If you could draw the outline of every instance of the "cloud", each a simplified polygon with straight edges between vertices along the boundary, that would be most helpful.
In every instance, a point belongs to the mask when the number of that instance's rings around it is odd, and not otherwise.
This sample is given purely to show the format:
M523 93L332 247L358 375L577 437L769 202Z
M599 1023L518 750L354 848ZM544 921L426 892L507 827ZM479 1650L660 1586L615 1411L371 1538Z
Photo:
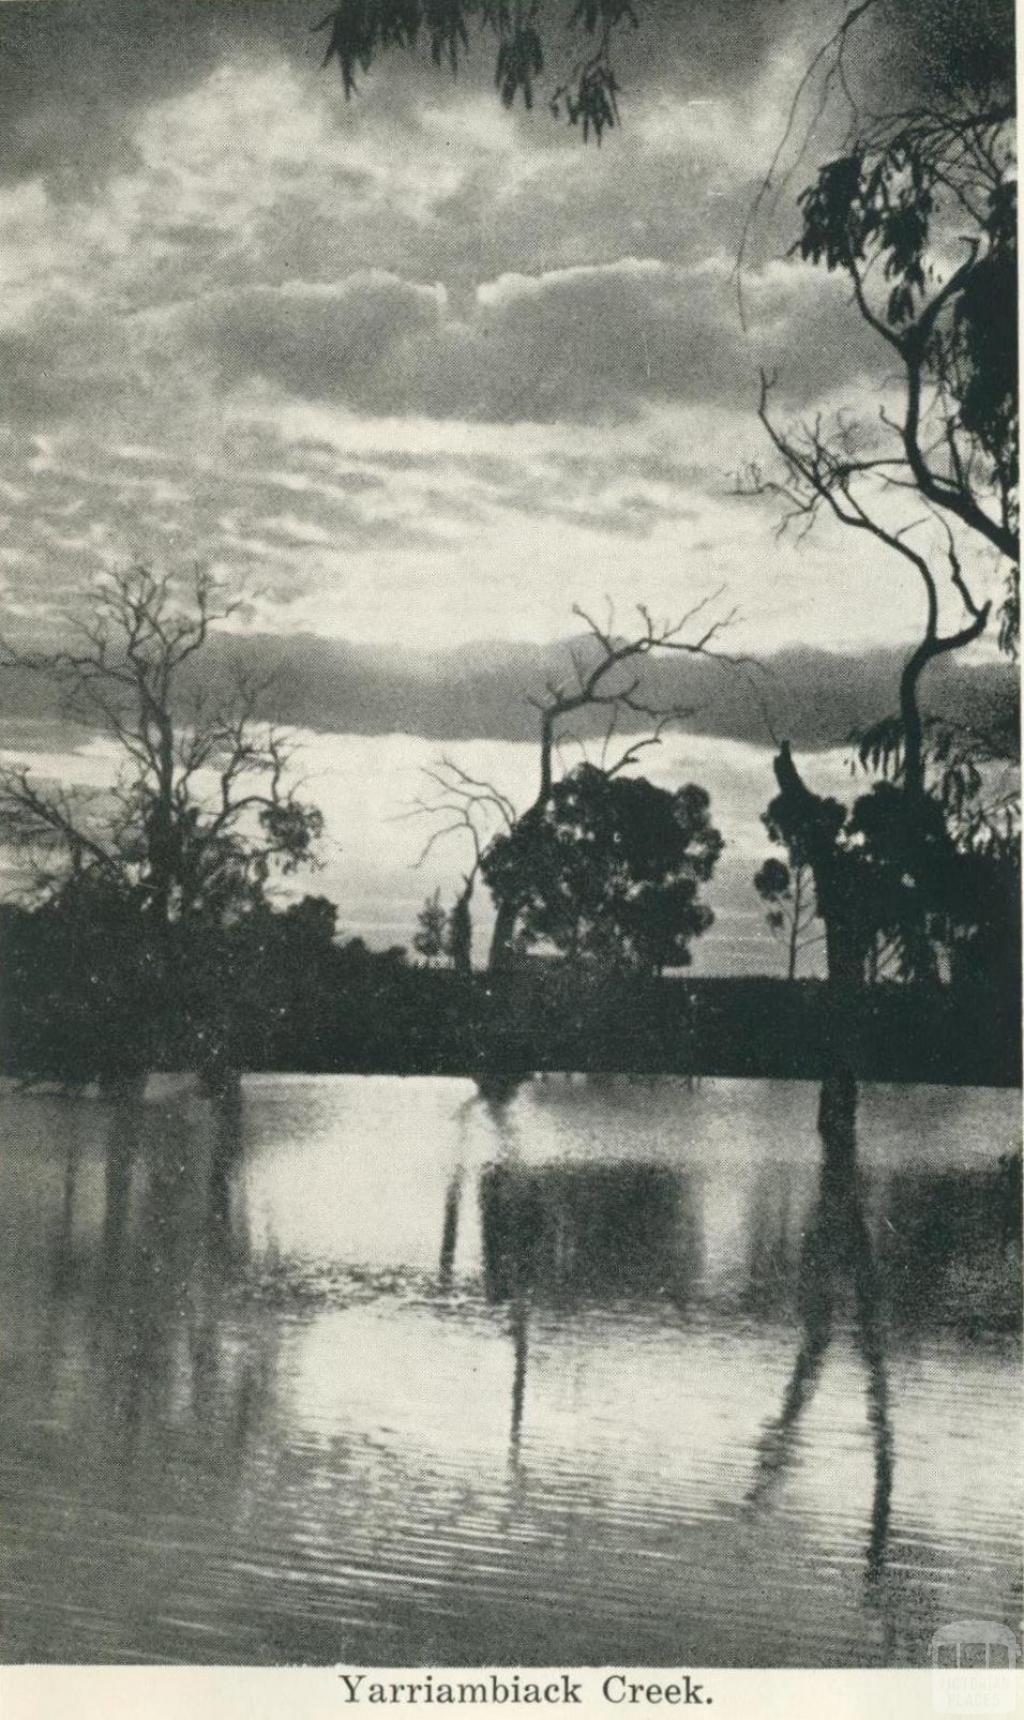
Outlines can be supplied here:
M638 597L668 615L723 583L747 616L735 646L764 652L786 638L853 646L914 636L922 596L914 581L824 522L801 548L775 540L767 507L731 496L729 475L763 446L751 412L759 363L779 373L779 400L792 410L856 397L878 358L836 281L780 257L794 236L796 190L835 144L843 104L820 118L803 160L795 159L815 110L810 91L748 249L742 324L733 272L744 223L822 23L818 0L731 0L727 7L644 0L642 29L622 35L623 123L597 153L543 111L505 113L493 93L491 45L478 45L456 83L417 55L388 55L346 104L334 74L321 71L314 0L66 0L0 5L0 368L0 578L8 632L31 638L105 570L137 558L173 569L199 562L260 591L249 638L221 647L280 665L282 716L317 733L325 771L341 769L336 729L360 731L345 753L349 795L336 826L344 843L372 800L394 799L393 770L415 786L416 762L450 743L533 781L532 714L522 695L565 667L563 634L573 598L600 613L607 593L624 621ZM890 705L898 657L809 654L774 656L764 692L778 730L819 748ZM1003 0L908 0L876 9L847 66L852 87L883 103L891 89L947 79L968 12L1007 13ZM692 664L686 681L717 777L750 813L730 818L731 855L761 839L756 815L769 790L761 706L742 679ZM405 869L384 901L375 880L394 860L394 825L374 834L364 867L351 834L332 893L385 921L401 896L405 937L420 876ZM39 689L4 677L5 738L37 756L49 735L55 770L69 743ZM705 769L693 734L659 754L658 770ZM983 688L982 669L938 686L947 709ZM758 929L760 909L745 894L715 904ZM679 697L676 671L657 671L651 690ZM555 33L549 77L564 70ZM543 0L560 28L563 0Z
M912 573L825 520L804 543L774 537L775 514L764 502L737 499L728 473L762 451L756 422L710 406L655 408L613 425L513 424L368 416L331 405L289 402L254 389L225 409L157 392L145 418L99 412L97 426L0 434L0 576L5 582L5 630L63 611L99 572L141 561L176 573L200 563L260 593L256 614L264 632L302 631L366 642L415 637L426 647L490 637L552 639L563 637L573 601L603 615L609 598L624 619L640 599L670 617L721 586L723 607L740 606L735 648L759 652L794 638L847 650L917 636L924 597ZM975 559L966 563L981 595L999 588Z
M180 0L27 0L0 10L0 101L8 121L3 171L18 178L43 173L64 189L92 185L131 162L139 114L194 88L225 62L245 55L306 73L342 116L356 113L364 126L390 125L426 103L445 125L465 94L486 95L495 113L493 44L486 36L472 41L457 83L430 64L425 42L417 54L389 54L360 83L361 95L346 105L335 70L320 71L324 39L309 28L321 16L309 0L207 0L182 12ZM776 61L796 76L828 28L812 0L767 7L762 0L732 0L728 6L680 6L677 0L641 0L639 29L619 32L616 61L624 92L626 135L660 100L713 102L733 108L749 129L759 118L752 95ZM876 97L948 80L984 45L990 58L1005 64L1013 30L1012 0L903 0L899 7L876 8L857 33L847 68L848 78L868 84ZM567 72L577 49L572 37L563 37L564 7L560 0L540 0L548 44L548 89ZM542 100L535 115L515 114L511 122L524 137L564 141L567 152L580 153L578 133L548 120Z
M279 0L253 4L248 0L214 0L183 12L177 0L38 0L34 3L4 4L0 10L0 108L5 116L5 144L0 160L0 177L11 179L45 177L58 197L75 198L136 163L135 137L140 115L156 102L172 99L204 78L233 51L275 50L314 67L320 57L310 36L307 0Z
M581 639L544 647L505 641L498 647L481 642L431 654L407 650L385 654L332 641L281 637L237 643L232 649L276 667L276 707L283 719L309 729L367 734L401 732L444 741L472 739L527 741L537 734L537 715L529 696L543 697L545 683L570 676L572 651L587 655L591 642ZM851 733L897 708L899 674L906 652L880 651L852 655L793 648L765 656L759 666L742 671L709 659L654 658L645 668L641 694L654 705L684 703L695 709L686 728L696 734L763 745L770 740L766 722L801 748L817 750L843 745ZM1004 663L942 663L932 671L925 689L925 704L953 721L973 722L995 701L1016 697L1013 669ZM608 713L593 710L575 715L571 730L585 740L604 734ZM623 732L637 732L645 723L624 713Z
M44 172L62 186L88 185L132 159L132 141L140 111L192 88L221 63L237 55L282 60L293 69L307 69L342 114L358 110L370 126L383 111L386 121L424 100L443 114L459 104L462 89L488 93L493 108L493 42L480 38L466 57L458 85L430 64L428 53L386 56L370 77L361 79L362 96L346 106L335 71L319 72L325 38L310 31L320 15L309 0L207 0L182 12L180 0L47 0L47 4L6 4L0 14L0 99L9 121L5 170L20 177ZM805 8L790 4L784 17L769 16L761 0L737 0L728 8L680 8L670 0L644 0L642 31L622 33L619 58L622 75L635 99L667 79L685 91L693 84L727 95L749 84L784 30L802 25ZM567 68L575 49L570 39L559 51L564 15L559 0L543 0L552 84ZM543 131L561 138L564 129L549 123L542 106L537 116L521 120L524 133Z
M161 65L157 48L170 23L166 7L143 0L131 21L117 4L83 32L77 12L20 48L45 91L63 66L69 74L68 105L116 115L127 147L111 150L105 175L63 180L19 155L16 143L36 108L26 91L31 79L14 80L13 159L22 165L0 200L5 236L0 332L12 343L6 413L32 423L80 420L97 409L131 418L155 392L194 394L206 361L229 389L259 375L300 399L344 400L368 410L507 421L622 417L645 399L717 399L749 407L758 360L776 361L795 397L806 398L826 381L797 332L809 313L839 381L871 362L852 316L844 333L831 283L809 270L754 271L748 284L749 336L740 327L732 269L753 190L752 163L758 149L769 159L781 98L793 72L781 48L765 62L735 52L735 19L711 31L726 43L722 89L690 106L641 73L632 125L599 155L544 122L504 115L492 95L390 63L372 100L347 105L307 59L281 51L293 27L306 46L307 22L296 8L265 6L266 29L252 6L212 4L193 13ZM705 37L654 6L648 20L651 65L663 33L669 59L707 69ZM66 137L55 158L81 155ZM109 53L109 101L99 103Z
M0 566L6 606L22 626L105 568L139 558L175 568L199 560L265 590L260 625L366 639L412 630L424 641L559 634L572 598L596 607L608 592L623 614L639 596L670 612L686 593L726 582L750 619L747 642L802 637L842 643L910 637L920 609L914 584L823 524L802 549L774 542L768 509L730 495L731 474L764 449L752 408L759 362L774 369L791 408L854 397L874 358L835 281L796 264L771 263L760 239L745 281L747 332L741 328L732 273L742 220L777 137L821 9L802 0L697 8L647 0L644 29L623 38L624 124L597 153L543 115L507 114L493 96L486 50L456 84L412 56L389 56L349 105L319 62L306 0L112 0L0 7L0 75L8 80L5 183L0 185L0 340L5 373L0 442ZM793 180L778 190L791 219Z
M188 314L188 335L207 349L228 385L256 374L299 397L340 399L353 406L409 409L407 371L421 369L421 352L439 338L445 307L444 289L406 282L383 271L359 271L337 285L288 283L277 289L257 287L207 300Z
M745 282L748 331L739 329L732 265L713 258L693 267L631 257L612 264L557 271L540 276L508 275L478 289L481 332L498 358L497 367L507 380L497 391L515 405L497 414L579 419L626 416L645 401L749 406L759 365L777 371L783 393L798 401L853 380L878 362L874 344L864 339L838 340L835 319L840 307L834 287L803 267L780 265ZM822 370L822 337L826 338L831 369Z
M586 662L594 646L586 636L542 646L523 641L477 642L434 651L394 644L386 650L307 634L257 634L220 634L212 640L201 669L204 683L214 684L240 669L274 677L267 709L277 720L310 732L378 736L406 734L445 743L478 740L525 743L537 738L537 712L532 697L543 698L546 683L572 678L574 654ZM792 648L763 656L759 663L740 668L706 658L653 657L644 667L640 696L652 705L686 704L695 712L685 726L689 733L763 746L771 741L769 728L807 751L843 746L851 733L895 709L904 652L890 650L843 654ZM989 710L1016 697L1016 680L1009 664L976 660L940 662L929 671L924 702L951 720L977 724ZM18 725L57 717L52 701L40 677L9 670L5 677L5 723ZM579 742L604 735L608 711L592 709L577 713L567 728ZM622 712L620 731L635 734L647 728L644 718Z
M747 335L738 332L731 270L713 261L690 269L632 256L613 263L558 270L539 275L508 274L480 285L465 315L455 315L443 286L409 282L385 271L358 271L337 284L295 283L215 295L186 311L187 343L210 356L227 387L257 376L295 397L337 402L353 410L494 422L616 422L654 403L751 406L759 365L775 372L782 395L798 403L858 380L878 362L877 344L855 317L847 317L838 287L800 265L781 266L746 281Z

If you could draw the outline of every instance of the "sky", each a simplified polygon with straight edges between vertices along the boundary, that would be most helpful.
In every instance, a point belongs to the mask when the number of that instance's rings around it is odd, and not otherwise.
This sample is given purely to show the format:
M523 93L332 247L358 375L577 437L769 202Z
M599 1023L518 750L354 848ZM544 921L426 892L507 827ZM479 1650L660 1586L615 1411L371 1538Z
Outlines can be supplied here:
M767 702L815 753L821 783L849 786L843 743L859 711L874 716L892 656L921 627L922 596L901 561L824 524L800 542L777 535L778 509L738 490L737 477L767 453L755 412L758 366L772 370L783 417L875 405L886 373L840 285L790 257L796 191L834 144L844 117L809 91L736 275L741 237L810 56L842 12L821 0L737 0L703 8L651 0L646 28L622 46L622 126L596 149L544 111L506 113L493 92L491 49L478 43L455 81L420 53L379 62L347 103L306 0L4 0L0 7L0 567L7 634L23 642L46 635L102 574L139 560L172 572L201 564L248 591L247 648L286 660L305 762L329 817L324 870L311 885L338 900L340 924L377 944L408 940L422 895L457 881L467 856L455 847L414 869L423 827L404 817L438 748L487 765L513 798L529 796L534 764L525 696L579 628L574 603L627 627L638 602L668 621L704 599L731 622L722 645L782 665ZM766 844L757 819L772 792L765 698L711 690L705 676L692 723L644 763L660 781L704 780L727 844L700 966L721 971L779 966L748 879ZM850 52L850 82L897 95L920 75L922 27L933 57L950 50L928 7L885 7ZM5 753L68 781L103 775L103 748L9 686L0 721Z

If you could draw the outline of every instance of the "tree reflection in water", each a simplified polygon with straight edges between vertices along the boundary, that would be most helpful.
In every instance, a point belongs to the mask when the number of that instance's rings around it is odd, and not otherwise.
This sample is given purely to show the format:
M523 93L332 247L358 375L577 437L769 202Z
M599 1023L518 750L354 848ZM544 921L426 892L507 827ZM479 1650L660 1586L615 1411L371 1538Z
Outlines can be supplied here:
M875 1583L882 1575L889 1528L893 1470L893 1452L879 1275L863 1212L862 1193L856 1166L856 1084L851 1074L840 1071L824 1080L819 1103L819 1130L823 1148L818 1197L806 1229L799 1267L796 1303L804 1332L778 1417L767 1426L759 1446L757 1474L746 1500L752 1508L767 1506L782 1474L793 1461L799 1421L818 1383L832 1335L836 1301L848 1283L852 1291L855 1341L866 1370L867 1414L874 1446L874 1489L866 1557L866 1576Z
M75 1213L83 1155L81 1104L76 1098L68 1102L65 1126L66 1147L60 1211L52 1232L49 1250L52 1272L51 1281L55 1313L65 1295L75 1287L79 1271L75 1241Z
M673 1167L650 1162L610 1161L606 1162L559 1162L530 1166L506 1162L486 1167L480 1181L485 1292L490 1302L503 1302L526 1290L557 1303L670 1295L674 1301L686 1300L697 1262L699 1228L688 1176Z
M444 1290L451 1289L457 1241L464 1170L460 1164L453 1172L446 1189L444 1214L438 1272L439 1287Z
M469 1149L466 1136L474 1114L482 1103L490 1116L501 1141L503 1152L514 1154L517 1150L517 1141L508 1117L508 1105L521 1083L517 1077L514 1085L502 1089L500 1096L487 1095L481 1078L477 1080L477 1093L462 1102L453 1115L457 1144L455 1160L446 1188L438 1271L438 1286L443 1291L450 1290L453 1282L467 1153Z
M247 1254L247 1236L243 1213L239 1209L243 1149L243 1121L241 1085L239 1079L221 1084L211 1092L209 1100L212 1125L208 1191L207 1220L208 1255L212 1264L227 1268L230 1264L242 1262Z
M507 1070L491 1070L478 1073L475 1080L479 1095L492 1111L498 1113L513 1099L521 1086L532 1078L529 1074L521 1071Z
M968 1331L1019 1331L1021 1314L1021 1162L1019 1153L1003 1155L997 1163L951 1167L935 1171L917 1165L896 1170L887 1177L885 1188L886 1222L879 1234L879 1263L887 1288L891 1321L904 1334L919 1334L941 1324Z
M144 1082L133 1080L124 1083L112 1097L105 1163L104 1214L101 1247L101 1270L105 1279L115 1280L120 1272L125 1244L134 1163L138 1155L138 1144L144 1115L143 1106Z
M645 1162L561 1162L528 1167L507 1158L484 1169L479 1184L485 1293L489 1303L510 1305L514 1357L511 1424L513 1457L521 1441L526 1393L530 1313L538 1299L559 1306L666 1297L680 1306L687 1303L702 1254L700 1223L691 1178L668 1165Z
M155 1446L168 1429L185 1424L222 1444L225 1473L237 1468L272 1384L273 1366L267 1347L269 1329L260 1324L253 1341L239 1352L230 1340L225 1304L250 1250L241 1175L244 1157L241 1098L237 1092L170 1106L147 1103L138 1084L111 1101L104 1171L104 1212L90 1306L89 1348L93 1366L116 1430L123 1479L132 1475L152 1433Z

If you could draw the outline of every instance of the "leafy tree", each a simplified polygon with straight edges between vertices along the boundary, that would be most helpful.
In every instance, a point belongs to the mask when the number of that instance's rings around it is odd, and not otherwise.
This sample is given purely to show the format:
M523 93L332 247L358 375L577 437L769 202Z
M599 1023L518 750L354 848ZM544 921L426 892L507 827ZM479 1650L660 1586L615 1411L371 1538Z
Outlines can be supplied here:
M858 522L878 519L858 496L901 486L972 533L1011 565L1002 621L1003 644L1015 651L1018 626L1019 455L1017 333L1017 196L1012 55L1004 66L913 111L858 126L845 154L825 164L800 199L802 230L796 248L803 258L847 276L857 311L898 369L899 410L883 409L877 425L855 426L848 414L829 438L806 431L794 444L767 425L786 457L797 454L808 498L838 498Z
M976 598L963 564L964 545L972 541L1010 564L999 626L1002 647L1016 654L1019 609L1017 464L1016 281L1016 192L1012 133L1013 95L986 87L960 86L936 106L860 129L847 155L826 165L802 199L802 256L848 276L857 312L896 361L897 411L884 404L876 424L859 424L852 415L783 431L770 413L770 381L763 378L760 416L783 463L784 477L761 484L787 497L789 518L810 525L822 509L915 569L925 594L925 626L900 675L898 711L871 725L861 738L861 760L882 768L883 778L836 829L837 842L859 848L859 868L848 853L830 862L820 841L820 810L796 790L796 768L787 754L775 767L798 839L801 809L818 828L811 841L819 903L833 901L836 878L859 879L869 894L858 915L895 946L906 977L936 978L936 947L959 939L956 929L981 914L976 866L967 867L953 799L977 770L966 747L951 748L922 714L919 689L930 663L977 640L987 627L991 605ZM962 610L959 624L942 629L943 577L921 527L944 527L946 590ZM1013 868L1012 842L999 863L992 849L985 866ZM945 769L935 773L936 745L946 745ZM967 257L950 265L946 257L966 242ZM960 902L954 894L975 880Z
M876 428L845 415L830 428L817 422L784 432L770 414L770 382L763 378L760 416L784 464L785 477L761 484L786 496L792 518L810 525L821 509L904 560L922 580L926 602L924 631L899 677L899 712L873 725L862 738L861 757L893 766L874 799L858 802L849 827L881 867L887 913L905 916L889 926L905 972L934 978L934 902L951 879L964 878L955 829L942 830L936 807L948 810L927 785L929 740L919 690L929 664L981 637L991 610L972 593L952 526L1010 562L999 632L1004 649L1016 653L1019 607L1017 466L1016 277L1016 191L1012 132L1013 100L987 82L984 88L959 86L944 104L860 129L847 155L826 165L802 199L801 255L849 277L858 313L898 361L898 413L884 405ZM949 585L967 619L948 631L940 627L941 589L932 551L910 541L931 515L944 521ZM953 267L945 262L951 248L967 244L967 257ZM792 760L782 768L792 786Z
M97 1078L105 1085L146 1070L149 1049L144 1024L152 1018L153 998L144 927L137 900L108 878L86 872L75 875L33 909L21 904L4 904L0 958L4 975L2 1032L4 1055L16 1074L81 1086Z
M440 901L440 889L426 899L418 915L418 929L413 939L413 948L429 962L446 954L448 916Z
M263 895L245 912L219 927L197 924L183 932L180 960L187 987L181 1011L184 1048L207 1038L211 1023L217 1024L221 1058L228 1068L273 1067L283 1034L294 1044L315 1043L318 1021L330 999L329 973L335 951L336 905L324 897L307 895L279 910Z
M207 687L191 673L215 626L238 607L204 572L183 585L139 567L99 583L67 649L41 654L2 649L3 666L42 675L56 687L66 711L110 742L118 761L116 777L107 789L75 790L53 785L21 766L0 769L0 820L31 871L33 892L63 930L70 975L84 927L115 926L117 934L85 975L92 997L105 1000L108 1038L116 1044L124 994L136 1003L119 1055L143 1067L163 1057L168 1043L181 1044L181 1021L190 1024L185 1056L211 1076L224 1061L234 984L224 963L226 933L264 905L271 877L311 863L323 820L289 785L290 752L284 736L259 716L263 688L245 680ZM114 961L112 951L124 944L124 961Z
M642 778L610 777L594 765L582 764L554 784L542 808L519 820L509 831L496 837L483 854L481 871L499 907L509 907L525 945L546 941L570 962L659 973L665 966L688 964L690 942L712 924L713 914L699 899L699 886L710 878L723 844L709 817L709 796L694 784L670 793Z
M770 805L766 820L782 842L811 866L825 935L830 977L846 987L877 976L880 957L889 952L904 980L938 979L942 966L953 981L1014 992L1019 989L1020 935L1020 850L1018 788L1014 775L1008 791L993 793L970 751L958 758L944 733L931 757L934 768L908 820L906 790L899 778L878 780L849 807L810 792L791 766L788 746L781 749L775 764L781 792Z
M931 847L922 876L928 934L941 953L951 979L957 984L1004 988L1008 994L1020 991L1020 841L1019 706L1012 698L968 725L931 717L925 725L923 755L925 773L923 815L931 824ZM900 724L877 725L861 739L860 762L883 775L871 798L861 802L858 820L867 847L902 881L916 858L903 852L903 827L885 809L904 780L905 750ZM888 936L900 959L905 958L903 930L898 925Z
M453 962L459 972L468 973L471 940L470 903L477 873L489 882L483 859L496 823L522 843L533 822L542 820L558 784L562 744L576 738L564 724L587 709L608 712L598 765L590 766L610 781L635 764L643 750L659 744L668 725L692 717L693 708L681 703L653 704L643 695L642 670L647 658L660 651L707 657L737 668L748 661L725 654L719 648L718 635L731 622L731 614L708 620L706 611L713 598L703 598L675 623L658 624L644 606L639 606L640 629L625 639L613 633L613 616L604 627L576 605L573 612L587 625L586 641L571 650L572 674L547 682L543 694L529 698L538 714L538 787L535 799L520 815L505 794L492 783L474 778L447 757L426 774L436 792L416 805L412 813L443 821L429 838L420 857L424 859L438 840L455 833L469 836L475 859L453 911ZM520 909L515 890L495 897L496 914L488 961L491 971L507 965L516 945ZM617 748L619 730L636 727L638 717L647 727Z
M804 789L787 748L775 762L791 832L799 839L803 820L822 912L839 911L845 953L830 945L844 975L858 971L866 926L896 949L904 976L934 980L937 945L950 949L965 926L990 913L947 787L979 773L962 745L955 768L934 772L936 733L921 712L920 687L930 663L979 639L989 622L990 604L977 598L963 561L968 546L1007 569L998 636L1003 649L1016 656L1019 625L1015 106L1011 55L1003 48L965 58L957 73L901 113L869 117L855 113L844 153L823 166L800 200L802 229L796 248L804 259L847 277L855 313L877 337L889 373L880 412L860 421L853 413L783 429L771 410L771 379L762 378L760 417L782 461L784 477L761 484L787 497L789 519L808 527L822 510L914 569L923 584L926 621L899 679L899 710L871 726L862 737L861 758L883 767L883 780L833 827L838 850L830 855L822 835L828 807ZM1000 853L989 845L986 876L1013 880L1015 838ZM942 627L940 610L952 600L961 612L956 625ZM856 886L866 893L856 913L849 896ZM937 529L946 542L941 559L934 550Z

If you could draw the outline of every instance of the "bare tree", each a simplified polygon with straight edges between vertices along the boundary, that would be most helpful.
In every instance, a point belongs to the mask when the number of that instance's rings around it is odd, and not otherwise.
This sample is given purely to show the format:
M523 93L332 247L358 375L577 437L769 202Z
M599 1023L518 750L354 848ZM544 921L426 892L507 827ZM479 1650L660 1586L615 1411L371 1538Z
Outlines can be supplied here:
M204 571L182 583L140 567L101 581L93 593L90 611L71 618L69 647L40 654L0 645L0 667L43 676L56 688L64 711L112 744L117 762L114 780L102 789L71 789L42 780L23 765L0 768L0 819L30 866L34 890L42 898L89 881L118 896L143 930L155 999L172 989L189 939L201 946L205 933L228 924L261 898L272 873L311 863L323 824L318 810L301 800L291 774L291 750L286 736L260 715L268 686L241 675L213 690L188 674L215 627L236 612L239 603Z

